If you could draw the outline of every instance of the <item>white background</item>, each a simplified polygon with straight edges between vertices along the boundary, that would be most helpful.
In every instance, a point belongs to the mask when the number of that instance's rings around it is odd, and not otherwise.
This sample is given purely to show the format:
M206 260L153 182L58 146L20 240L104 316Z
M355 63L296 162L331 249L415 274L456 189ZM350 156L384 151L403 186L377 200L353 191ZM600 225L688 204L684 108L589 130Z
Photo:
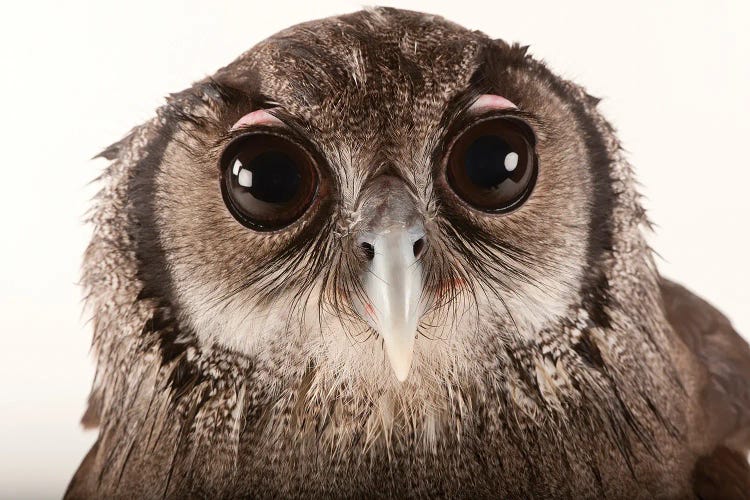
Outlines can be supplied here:
M105 164L88 159L151 115L167 93L178 91L225 64L258 41L295 22L356 10L362 5L352 1L291 2L278 0L261 3L199 0L182 2L17 2L4 7L0 27L0 219L0 498L58 497L95 436L78 427L94 369L88 354L91 333L81 313L81 293L76 284L81 258L90 230L81 221L95 188L88 186ZM546 60L556 72L584 84L592 94L605 98L601 106L619 130L643 187L651 217L658 225L652 244L659 253L662 272L688 285L726 312L739 330L750 335L748 244L750 240L750 162L747 157L750 140L750 11L747 1L624 1L614 5L599 1L454 1L397 1L384 4L436 13L499 38L531 45L531 53Z

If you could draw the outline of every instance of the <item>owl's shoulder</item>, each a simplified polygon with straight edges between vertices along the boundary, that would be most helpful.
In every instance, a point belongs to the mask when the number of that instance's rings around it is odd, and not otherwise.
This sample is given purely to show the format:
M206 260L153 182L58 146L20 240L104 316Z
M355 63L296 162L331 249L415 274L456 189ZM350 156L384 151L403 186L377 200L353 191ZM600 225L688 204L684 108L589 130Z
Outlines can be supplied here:
M682 286L666 279L662 279L661 286L662 298L667 319L674 331L708 372L715 390L720 391L735 404L738 418L744 416L744 423L750 423L750 346L736 331L727 317L706 301Z
M688 348L706 375L706 382L701 394L700 404L710 423L710 428L717 431L718 441L712 445L716 447L710 455L700 458L696 464L693 476L695 491L702 498L749 498L744 495L750 485L750 469L744 455L750 447L750 346L736 331L727 317L709 303L679 284L663 279L661 283L662 298L667 319L673 330Z

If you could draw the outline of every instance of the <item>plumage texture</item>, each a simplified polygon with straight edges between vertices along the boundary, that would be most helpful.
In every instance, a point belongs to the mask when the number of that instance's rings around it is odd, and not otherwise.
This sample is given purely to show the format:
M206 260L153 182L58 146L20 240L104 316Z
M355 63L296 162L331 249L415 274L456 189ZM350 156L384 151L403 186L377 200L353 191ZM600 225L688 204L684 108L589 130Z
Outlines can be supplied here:
M99 427L99 438L70 484L67 497L351 497L596 497L661 498L741 494L748 480L742 456L748 445L750 351L725 318L706 303L659 276L642 233L649 228L630 169L613 130L596 109L597 100L576 85L558 77L520 48L425 14L380 8L292 27L264 41L212 76L169 98L154 118L102 153L110 161L92 217L95 232L85 257L84 281L94 324L94 350L98 367L84 424ZM436 305L423 317L411 375L402 385L393 378L377 337L351 310L358 260L350 250L353 230L362 219L355 202L371 180L386 172L406 180L418 197L430 241L424 259L427 288ZM235 223L221 200L216 163L232 124L249 110L272 107L281 119L310 141L330 169L330 186L308 220L279 235L257 234ZM461 208L436 180L447 132L474 98L485 93L501 94L515 103L537 131L541 173L533 195L520 210L504 216L489 218Z

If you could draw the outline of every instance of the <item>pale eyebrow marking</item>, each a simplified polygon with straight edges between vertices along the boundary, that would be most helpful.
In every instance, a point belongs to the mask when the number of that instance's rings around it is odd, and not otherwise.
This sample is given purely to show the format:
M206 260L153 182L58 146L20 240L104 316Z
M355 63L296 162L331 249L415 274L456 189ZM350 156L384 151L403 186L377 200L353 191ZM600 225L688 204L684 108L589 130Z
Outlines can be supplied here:
M468 109L469 112L477 112L491 110L518 109L518 107L512 102L506 98L498 95L488 94L484 94L479 97Z
M249 113L240 118L231 128L232 131L238 129L258 125L284 125L284 123L276 117L271 114L266 110L261 109Z

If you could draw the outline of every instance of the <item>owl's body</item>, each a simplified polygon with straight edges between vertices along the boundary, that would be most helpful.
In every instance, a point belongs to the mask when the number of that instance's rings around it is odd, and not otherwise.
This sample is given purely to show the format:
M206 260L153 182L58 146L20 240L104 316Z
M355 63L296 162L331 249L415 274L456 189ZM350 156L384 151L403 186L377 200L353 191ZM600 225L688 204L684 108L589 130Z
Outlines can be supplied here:
M716 310L658 275L641 231L647 224L628 165L610 126L596 110L596 100L574 85L560 79L520 49L425 14L379 9L293 27L260 44L214 76L171 98L155 117L102 154L112 161L94 218L96 230L83 267L94 323L98 371L84 423L99 426L99 438L70 485L67 496L186 497L641 497L740 496L748 483L747 467L740 455L748 445L750 350ZM266 108L325 165L309 208L289 227L267 232L242 226L228 211L219 186L218 159L243 114ZM466 208L441 178L450 131L471 120L471 105L480 95L502 95L535 132L536 182L513 211L493 213ZM352 251L385 220L401 218L420 230L414 252L428 306L419 311L418 335L406 358L396 358L389 336L357 315L357 284L368 261ZM378 244L368 259L378 263Z

